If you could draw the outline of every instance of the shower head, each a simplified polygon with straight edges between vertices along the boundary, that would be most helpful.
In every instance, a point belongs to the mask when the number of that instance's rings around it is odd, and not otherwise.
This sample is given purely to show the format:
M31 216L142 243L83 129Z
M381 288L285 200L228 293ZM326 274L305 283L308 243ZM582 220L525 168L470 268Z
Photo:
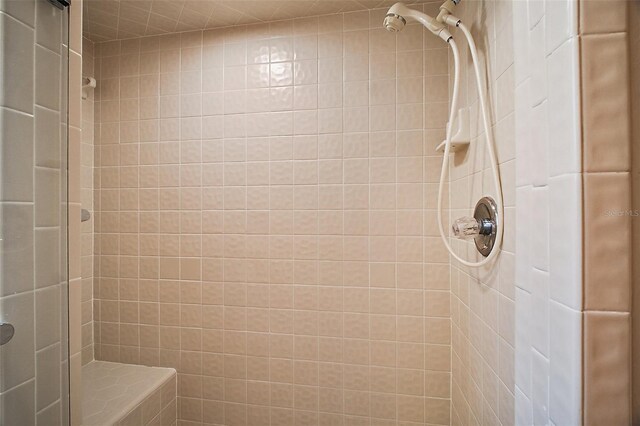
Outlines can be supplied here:
M434 18L419 11L409 8L404 4L400 2L393 5L389 10L384 19L383 24L384 28L391 32L398 32L402 30L406 24L409 18L416 20L422 24L433 33L446 41L450 40L451 35L441 22L439 22Z
M383 23L384 28L388 31L393 32L398 32L402 30L406 24L406 20L401 16L393 13L390 13L385 16Z

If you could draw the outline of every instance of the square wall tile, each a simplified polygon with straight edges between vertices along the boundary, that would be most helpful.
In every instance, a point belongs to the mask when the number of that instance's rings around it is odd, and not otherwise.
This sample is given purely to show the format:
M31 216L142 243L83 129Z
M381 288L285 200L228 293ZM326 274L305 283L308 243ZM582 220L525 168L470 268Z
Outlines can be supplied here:
M584 301L586 310L600 310L628 312L630 308L631 274L631 218L628 213L631 209L631 186L629 173L588 173L583 176L584 196Z
M580 0L579 15L580 29L580 33L585 35L599 33L611 33L627 31L627 9L629 2L622 0L605 1L593 0Z
M629 397L631 393L631 378L629 374L631 359L630 334L630 314L614 312L586 312L584 319L584 423L588 425L615 424L629 424L631 417L631 409Z
M581 40L582 109L583 115L583 163L585 172L601 172L628 171L630 167L630 112L627 40L626 33L586 35ZM617 66L610 66L613 62Z

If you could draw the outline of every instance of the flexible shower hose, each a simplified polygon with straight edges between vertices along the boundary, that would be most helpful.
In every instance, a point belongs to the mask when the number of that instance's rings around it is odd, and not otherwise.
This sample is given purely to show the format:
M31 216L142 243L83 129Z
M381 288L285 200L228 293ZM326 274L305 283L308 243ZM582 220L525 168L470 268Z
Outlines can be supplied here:
M491 163L491 167L495 189L496 202L498 211L496 237L493 249L486 258L477 262L471 262L461 258L452 250L442 224L442 202L444 183L448 170L451 141L451 132L454 118L457 112L459 89L460 60L458 48L452 37L449 41L454 59L454 82L451 106L446 132L444 155L442 166L438 191L437 218L440 235L445 246L455 260L468 267L481 267L493 261L500 251L503 238L504 224L504 210L497 156L495 152L491 128L488 115L486 100L481 78L479 61L476 46L472 36L466 26L456 18L457 24L467 39L474 67L477 88L485 133L485 139Z

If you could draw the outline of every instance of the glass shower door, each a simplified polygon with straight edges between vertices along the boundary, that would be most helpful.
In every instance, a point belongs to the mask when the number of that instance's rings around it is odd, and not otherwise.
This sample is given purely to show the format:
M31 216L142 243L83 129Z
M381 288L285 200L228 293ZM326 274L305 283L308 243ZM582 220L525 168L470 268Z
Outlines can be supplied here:
M57 1L39 0L0 0L0 324L0 426L56 425L69 423L67 215L67 143L68 9Z

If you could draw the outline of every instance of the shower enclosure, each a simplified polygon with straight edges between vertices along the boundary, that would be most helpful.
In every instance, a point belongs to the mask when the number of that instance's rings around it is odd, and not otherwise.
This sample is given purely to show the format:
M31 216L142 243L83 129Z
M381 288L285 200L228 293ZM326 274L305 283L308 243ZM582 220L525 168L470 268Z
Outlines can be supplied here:
M67 1L27 0L2 0L0 4L0 324L0 425L52 425L69 423L69 392L67 203L68 125L68 97L69 19Z

